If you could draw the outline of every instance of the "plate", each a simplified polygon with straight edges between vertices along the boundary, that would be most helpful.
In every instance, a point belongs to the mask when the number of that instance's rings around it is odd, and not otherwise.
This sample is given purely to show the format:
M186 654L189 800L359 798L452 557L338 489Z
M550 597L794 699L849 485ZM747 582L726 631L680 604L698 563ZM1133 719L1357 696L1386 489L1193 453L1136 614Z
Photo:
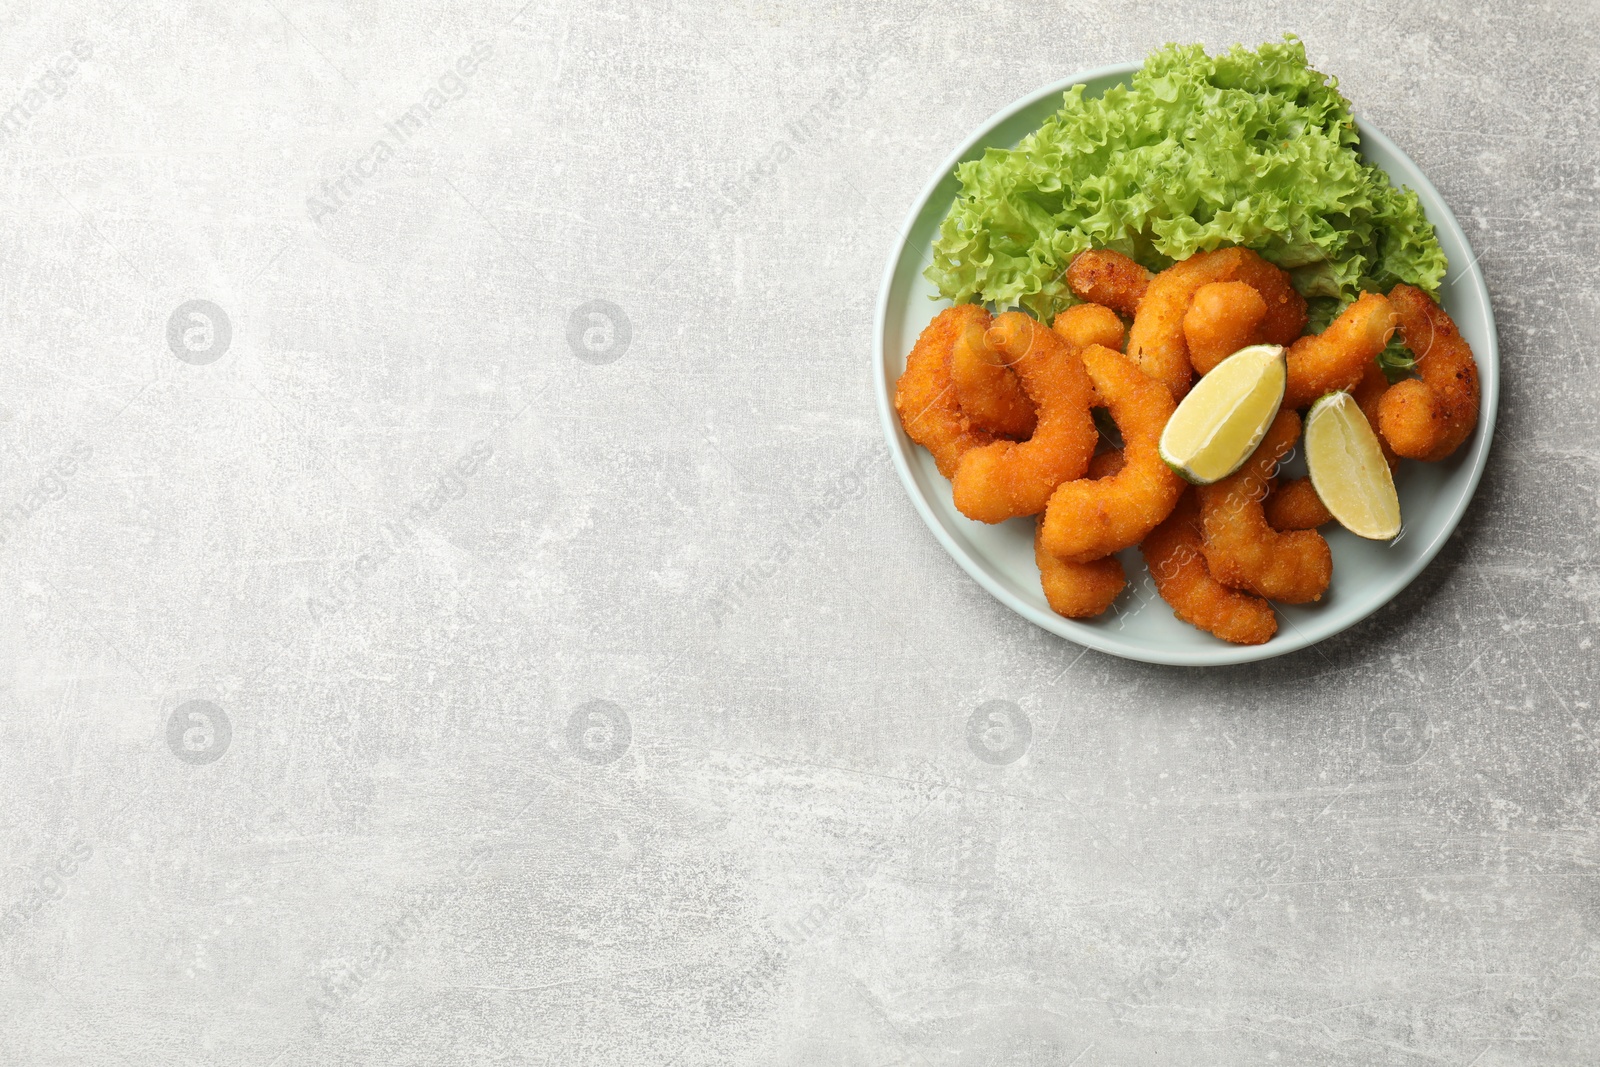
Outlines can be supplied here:
M1365 541L1332 524L1324 529L1334 558L1334 582L1319 603L1300 606L1278 605L1279 633L1260 646L1233 646L1178 620L1157 594L1136 548L1120 553L1130 583L1111 610L1091 621L1068 620L1052 612L1044 599L1032 553L1033 517L991 526L966 519L953 507L950 483L938 473L930 455L907 438L892 407L893 389L918 334L948 302L933 300L937 292L921 273L932 260L932 241L958 190L955 165L978 156L988 147L1012 147L1059 108L1063 91L1081 83L1090 97L1129 80L1138 63L1088 70L1036 92L991 117L942 165L911 210L887 267L877 306L873 372L879 412L897 470L920 515L941 544L972 577L1001 602L1036 625L1079 644L1125 658L1161 664L1208 666L1256 661L1306 648L1351 626L1379 610L1427 566L1459 522L1482 476L1491 442L1498 397L1498 348L1488 292L1466 237L1442 197L1412 161L1381 133L1358 119L1362 156L1388 173L1392 181L1415 190L1452 266L1441 291L1442 303L1472 347L1480 368L1482 403L1478 428L1455 454L1441 463L1403 462L1396 477L1404 521L1402 537L1388 544Z

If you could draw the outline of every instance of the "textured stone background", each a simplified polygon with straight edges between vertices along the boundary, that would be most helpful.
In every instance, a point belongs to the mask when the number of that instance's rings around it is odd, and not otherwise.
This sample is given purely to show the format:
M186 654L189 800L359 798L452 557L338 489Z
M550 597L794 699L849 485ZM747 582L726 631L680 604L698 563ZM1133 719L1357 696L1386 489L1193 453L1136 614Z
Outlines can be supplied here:
M100 0L4 14L1 159L5 360L0 375L5 701L0 729L0 1063L25 1065L800 1064L1579 1064L1600 1055L1596 659L1597 127L1600 105L1594 5L1184 4L877 5L529 3ZM982 118L1072 69L1137 58L1167 39L1255 43L1287 31L1433 177L1481 253L1499 320L1506 390L1489 474L1457 537L1415 586L1369 622L1311 651L1247 668L1185 673L1085 653L1015 618L957 570L911 510L882 443L867 376L872 306L896 225L935 166ZM388 125L420 102L430 117L387 157Z

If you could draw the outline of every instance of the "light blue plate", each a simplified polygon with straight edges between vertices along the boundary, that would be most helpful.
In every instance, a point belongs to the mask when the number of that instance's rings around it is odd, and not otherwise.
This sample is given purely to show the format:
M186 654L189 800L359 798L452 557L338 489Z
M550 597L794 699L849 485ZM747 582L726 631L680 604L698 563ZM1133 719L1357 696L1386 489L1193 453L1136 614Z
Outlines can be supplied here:
M1379 610L1424 569L1459 522L1484 471L1496 414L1499 370L1496 335L1487 289L1467 239L1438 192L1408 157L1378 131L1359 121L1363 156L1386 171L1395 183L1415 189L1452 265L1441 299L1477 357L1482 385L1482 409L1476 434L1442 464L1403 461L1397 479L1405 532L1390 545L1359 539L1333 524L1324 528L1335 560L1332 587L1318 604L1279 607L1280 632L1264 646L1232 646L1177 620L1157 593L1136 549L1120 554L1130 584L1110 611L1087 623L1065 619L1052 612L1044 599L1032 554L1032 517L991 526L966 520L952 505L950 483L938 473L930 455L907 438L892 407L893 389L917 335L945 304L922 276L938 228L958 190L954 168L992 146L1011 147L1058 109L1063 91L1081 83L1090 97L1129 80L1137 64L1089 70L1047 87L1001 111L976 131L942 166L913 207L889 263L878 302L873 372L880 414L898 472L922 518L953 558L992 595L1028 620L1069 640L1115 655L1154 663L1205 666L1260 660L1304 648L1341 631Z

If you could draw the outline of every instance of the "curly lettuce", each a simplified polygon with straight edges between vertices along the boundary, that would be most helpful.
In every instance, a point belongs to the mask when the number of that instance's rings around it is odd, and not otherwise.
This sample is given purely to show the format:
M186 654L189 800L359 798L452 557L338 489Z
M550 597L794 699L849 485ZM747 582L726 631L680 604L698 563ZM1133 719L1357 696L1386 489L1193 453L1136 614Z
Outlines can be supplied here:
M956 168L961 190L939 231L927 277L948 300L1025 307L1045 320L1075 301L1065 284L1063 271L1077 253L1090 247L1115 248L1155 271L1199 251L1240 244L1289 271L1300 293L1338 305L1366 290L1385 290L1401 280L1435 294L1447 270L1446 258L1414 192L1395 188L1381 170L1361 160L1351 108L1333 80L1308 67L1302 42L1289 35L1284 41L1209 57L1200 45L1169 45L1151 55L1130 82L1089 100L1079 85L1066 92L1061 110L1012 149L992 149Z

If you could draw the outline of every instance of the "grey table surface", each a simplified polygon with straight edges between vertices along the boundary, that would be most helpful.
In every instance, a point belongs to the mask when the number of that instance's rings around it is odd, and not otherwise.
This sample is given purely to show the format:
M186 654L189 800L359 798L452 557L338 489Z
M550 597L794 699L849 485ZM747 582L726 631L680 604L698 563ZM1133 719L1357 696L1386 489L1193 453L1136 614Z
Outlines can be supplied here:
M1592 4L1519 5L992 3L948 10L916 0L861 7L773 2L643 8L607 1L172 4L101 0L6 11L1 43L5 364L0 379L5 695L0 770L0 1063L32 1065L610 1064L1580 1064L1600 1058L1597 746L1596 371L1600 43ZM1440 559L1389 608L1316 649L1246 668L1184 672L1090 654L1024 623L984 594L934 543L895 478L873 406L868 369L874 296L901 218L940 160L991 112L1072 70L1138 58L1167 40L1254 44L1288 32L1437 183L1479 251L1499 322L1505 388L1494 453L1479 496Z

